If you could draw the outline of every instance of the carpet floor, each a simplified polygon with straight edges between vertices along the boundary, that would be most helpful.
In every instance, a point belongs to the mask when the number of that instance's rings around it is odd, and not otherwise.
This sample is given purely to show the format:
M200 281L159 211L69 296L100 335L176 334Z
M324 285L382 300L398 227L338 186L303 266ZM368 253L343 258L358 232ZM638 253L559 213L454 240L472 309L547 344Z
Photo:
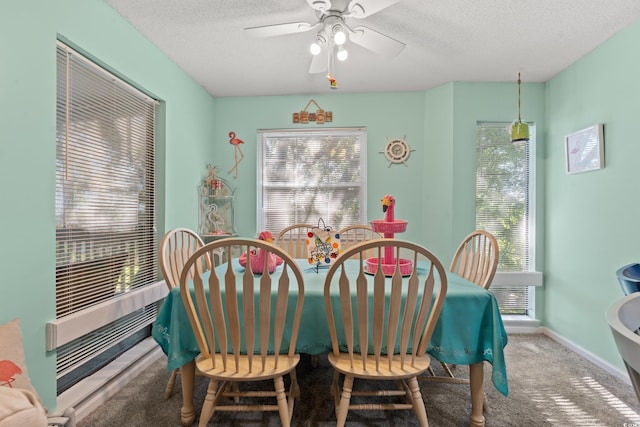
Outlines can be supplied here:
M505 351L510 392L508 397L502 396L491 383L491 366L485 362L485 389L490 409L485 414L486 426L514 427L577 426L627 427L640 426L640 404L631 386L604 371L545 335L510 335ZM180 426L181 393L179 375L173 397L164 401L164 392L169 375L165 360L159 360L106 402L78 423L78 427L165 427ZM320 427L335 425L334 404L329 392L332 371L325 357L320 356L317 367L311 367L310 357L304 355L297 369L302 398L296 402L291 426ZM469 425L470 402L468 385L422 382L420 386L431 427L456 427ZM347 420L347 426L418 426L414 412L404 411L350 411ZM280 422L278 413L216 412L207 426L279 426ZM195 405L198 415L208 386L206 378L196 377ZM468 377L468 367L459 365L454 372L461 377ZM440 364L435 360L432 364L436 373L441 372ZM356 380L354 390L363 385Z

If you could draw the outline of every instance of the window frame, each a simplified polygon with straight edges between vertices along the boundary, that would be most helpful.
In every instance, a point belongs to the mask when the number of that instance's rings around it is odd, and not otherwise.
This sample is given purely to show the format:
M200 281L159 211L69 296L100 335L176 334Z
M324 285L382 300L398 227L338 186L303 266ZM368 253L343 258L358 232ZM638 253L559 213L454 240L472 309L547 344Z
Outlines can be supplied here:
M59 281L70 289L56 292L56 319L46 323L47 351L55 350L58 394L78 383L122 352L149 336L151 325L157 316L158 301L166 295L166 285L158 281L156 215L156 161L155 157L157 101L63 42L57 40L56 49L57 79L56 154L56 289ZM122 250L126 256L122 267L102 262ZM73 305L61 304L58 298L76 298Z
M530 140L526 142L528 149L528 159L527 218L528 234L527 238L528 258L528 268L518 271L501 271L499 266L492 282L490 290L500 298L510 292L518 292L518 288L524 288L525 302L524 315L531 318L535 318L535 287L542 286L542 273L536 271L536 148L536 128L534 123L528 123L530 131ZM476 133L481 126L490 125L505 129L505 139L508 139L508 129L511 123L491 121L478 121L476 125ZM476 228L480 228L477 215L476 210ZM476 161L476 169L479 165Z
M367 148L367 132L365 127L336 127L334 128L292 129L259 129L257 136L258 145L257 160L257 224L258 230L270 230L275 236L280 230L270 226L265 215L265 188L268 187L264 184L265 164L265 146L268 139L275 138L307 138L316 140L323 137L329 139L343 136L356 137L359 141L359 179L357 185L360 189L358 198L359 208L359 213L356 220L335 224L329 218L321 217L326 225L338 229L348 225L365 224L367 220L367 164L366 160ZM314 218L310 223L315 225L321 218ZM338 183L336 189L348 183ZM347 185L354 186L353 181ZM312 188L320 188L320 184ZM306 221L296 221L300 223Z

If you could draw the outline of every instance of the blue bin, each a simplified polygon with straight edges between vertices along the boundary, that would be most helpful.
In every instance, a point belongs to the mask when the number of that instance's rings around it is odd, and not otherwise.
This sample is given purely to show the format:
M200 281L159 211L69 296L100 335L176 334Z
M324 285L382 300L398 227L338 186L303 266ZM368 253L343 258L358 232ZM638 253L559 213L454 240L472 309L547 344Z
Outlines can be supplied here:
M617 270L616 274L621 287L625 295L628 295L635 292L640 292L640 264L636 263L632 263L624 266Z

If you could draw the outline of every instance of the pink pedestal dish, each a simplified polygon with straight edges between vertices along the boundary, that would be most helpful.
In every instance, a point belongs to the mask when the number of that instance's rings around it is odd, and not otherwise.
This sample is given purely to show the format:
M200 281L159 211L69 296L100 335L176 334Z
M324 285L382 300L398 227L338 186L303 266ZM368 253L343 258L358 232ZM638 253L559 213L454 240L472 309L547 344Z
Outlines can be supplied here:
M401 233L405 231L408 223L406 220L395 220L394 214L395 199L391 195L387 195L382 199L383 211L386 217L382 220L374 220L370 221L372 229L378 233L382 233L385 238L394 238L395 233ZM380 263L384 276L391 276L395 273L396 261L393 247L385 247L384 256ZM401 275L405 276L411 274L412 270L412 260L402 259L398 260ZM367 264L367 272L374 275L378 268L379 258L370 258L366 260Z
M384 220L371 220L370 223L374 231L381 233L383 233L384 237L388 237L393 238L395 233L401 233L405 231L408 223L408 221L404 220L395 220L392 222L388 222Z

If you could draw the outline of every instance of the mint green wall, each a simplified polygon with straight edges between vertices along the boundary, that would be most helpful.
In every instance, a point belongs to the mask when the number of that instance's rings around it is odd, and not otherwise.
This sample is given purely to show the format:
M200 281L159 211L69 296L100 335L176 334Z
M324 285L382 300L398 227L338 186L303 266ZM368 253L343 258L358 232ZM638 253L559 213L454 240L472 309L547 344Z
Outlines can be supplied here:
M2 243L0 247L0 324L19 316L30 377L48 408L56 407L55 355L45 352L45 322L55 319L55 215L54 210L55 174L56 38L64 38L165 102L159 118L164 131L160 132L158 150L158 185L162 190L160 200L169 200L159 225L160 230L179 225L197 227L197 211L190 207L196 204L196 185L204 170L205 159L210 156L214 134L212 121L214 100L101 0L2 1L0 16L0 57L0 125L2 129L0 144L0 220L3 224ZM169 159L165 176L163 159Z
M554 331L603 358L623 367L604 315L609 307L623 295L615 276L615 271L624 264L640 261L640 251L638 241L638 160L640 156L640 144L637 133L640 111L638 100L640 68L640 57L635 54L640 37L640 23L635 23L611 39L548 82L547 132L546 243L546 268L545 275L546 309L545 324ZM574 175L565 175L564 136L597 123L603 123L605 136L605 169Z
M424 125L425 145L420 154L424 161L424 173L421 181L419 181L423 196L420 200L420 210L424 219L419 219L422 229L423 243L439 256L446 265L450 264L450 253L452 256L452 210L454 193L453 188L453 160L454 84L450 83L431 90L425 93L425 104Z

